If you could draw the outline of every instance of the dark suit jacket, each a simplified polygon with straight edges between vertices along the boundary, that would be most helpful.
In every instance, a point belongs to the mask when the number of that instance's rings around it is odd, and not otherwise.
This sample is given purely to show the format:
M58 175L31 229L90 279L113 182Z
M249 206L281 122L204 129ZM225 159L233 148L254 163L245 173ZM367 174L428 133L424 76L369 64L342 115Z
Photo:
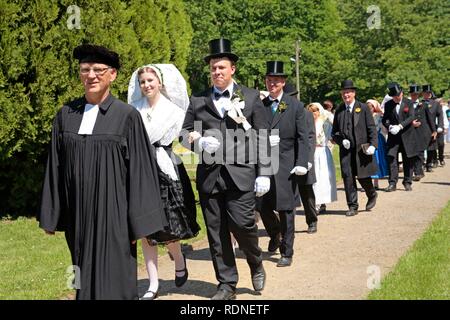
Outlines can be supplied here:
M313 185L316 181L314 162L314 155L316 147L316 134L314 118L312 112L305 109L306 130L307 130L308 137L309 153L308 162L312 164L311 168L306 175L296 177L299 185ZM302 105L304 103L300 102Z
M436 131L436 126L432 118L431 119L431 114L427 104L421 101L417 106L414 111L415 118L421 122L421 125L415 129L417 133L418 141L417 145L418 147L418 151L422 152L422 151L426 150L432 141L431 134Z
M306 112L302 104L296 99L284 93L279 104L284 102L288 107L282 112L278 112L273 115L271 107L272 103L268 97L263 100L267 122L270 129L271 134L279 135L280 139L279 145L271 149L272 162L272 167L274 174L271 185L271 189L275 189L275 201L276 201L275 209L280 210L292 210L295 206L294 196L296 185L296 175L289 172L296 166L302 166L307 168L309 154L308 133L305 118ZM263 196L263 206L268 201L273 201L274 199L269 199L274 193L271 192Z
M385 105L385 109L382 121L383 124L388 130L390 125L396 125L401 124L404 128L396 135L392 135L389 131L387 140L388 156L396 156L398 150L397 146L402 142L407 156L409 158L416 156L418 153L419 146L417 132L412 125L412 121L415 119L414 108L411 100L404 97L403 98L400 105L399 114L396 111L396 104L394 100L388 101Z
M424 105L428 108L432 122L435 124L436 129L440 127L441 128L443 128L443 115L442 108L439 103L433 100L423 100ZM437 139L433 141L432 140L428 148L428 150L437 150L438 146ZM438 134L439 137L442 134Z
M377 132L372 113L371 112L367 105L356 100L352 111L353 121L353 129L356 146L352 145L349 150L345 149L342 144L343 139L348 139L344 133L344 112L348 112L346 110L345 104L341 104L337 109L334 118L332 133L332 138L340 147L340 152L341 172L343 177L353 176L352 163L352 154L356 154L355 158L356 162L354 170L356 170L356 175L360 178L369 177L376 174L377 168L376 160L374 155L366 155L362 150L361 145L368 143L377 148L378 146Z
M186 114L180 139L183 146L193 149L187 140L188 132L197 131L203 136L215 136L221 143L219 150L211 155L205 152L200 152L197 145L193 151L200 153L200 162L197 168L197 189L203 193L210 193L213 189L221 169L225 167L238 189L242 191L253 191L256 175L270 175L270 152L267 137L268 124L258 91L237 84L232 91L240 90L244 96L245 106L242 111L247 120L252 126L251 130L244 131L242 124L238 124L226 114L222 119L212 100L212 87L197 95L190 97L190 104Z

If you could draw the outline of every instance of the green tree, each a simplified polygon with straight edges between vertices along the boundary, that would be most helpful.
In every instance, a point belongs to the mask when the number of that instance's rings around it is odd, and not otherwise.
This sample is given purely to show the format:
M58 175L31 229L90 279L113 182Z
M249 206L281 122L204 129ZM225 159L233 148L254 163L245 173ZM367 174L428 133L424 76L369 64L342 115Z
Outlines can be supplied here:
M46 159L46 148L50 135L52 119L62 104L82 95L83 89L78 78L78 64L72 57L73 48L82 43L94 43L106 46L118 52L121 57L122 67L112 89L113 94L125 100L130 75L139 66L145 63L175 63L185 73L192 31L181 0L158 1L146 0L76 1L80 11L79 29L74 18L76 12L67 9L74 3L70 0L33 1L23 0L0 0L0 15L8 18L0 20L0 206L0 215L9 214L34 214L39 201L44 167ZM177 34L174 30L183 30Z
M346 25L345 34L354 42L354 49L352 53L356 63L355 73L350 74L361 89L359 94L365 98L376 97L381 98L384 94L387 83L391 81L396 81L406 87L414 82L419 84L430 83L438 94L448 94L450 59L448 59L449 45L449 33L444 22L450 18L450 2L433 0L428 1L422 0L413 2L397 0L393 1L381 0L376 4L379 9L380 27L369 29L366 22L373 17L373 12L367 9L374 3L369 0L359 0L349 1L339 0L339 10Z
M353 67L352 60L347 57L353 43L341 34L345 26L340 17L335 0L313 1L302 0L292 1L262 0L258 1L244 0L205 1L185 0L194 30L190 62L188 67L192 88L200 90L207 84L207 70L202 59L208 52L208 40L222 36L231 40L234 52L239 55L237 79L247 85L264 89L263 80L266 66L265 62L269 60L280 60L284 62L286 71L291 75L290 81L295 82L295 67L290 58L294 57L296 40L301 39L302 53L300 71L301 98L306 101L320 99L332 95L339 79Z

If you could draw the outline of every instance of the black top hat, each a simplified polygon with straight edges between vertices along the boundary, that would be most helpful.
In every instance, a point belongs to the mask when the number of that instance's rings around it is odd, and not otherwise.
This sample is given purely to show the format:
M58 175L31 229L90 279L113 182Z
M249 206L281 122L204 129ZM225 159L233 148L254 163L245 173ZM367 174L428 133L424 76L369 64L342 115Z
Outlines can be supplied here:
M279 61L267 61L266 64L267 69L266 74L266 76L278 76L287 77L287 73L286 75L283 70L284 66L283 62Z
M283 89L283 92L290 96L296 96L298 92L293 84L289 83L286 83Z
M403 90L401 86L397 83L395 82L391 82L393 83L388 84L387 89L389 90L388 95L392 97L395 96L399 96L400 94Z
M210 60L214 58L227 57L234 62L237 62L239 58L237 55L231 52L231 44L230 40L222 38L218 39L214 39L209 42L209 44L210 54L204 58L205 62L209 63Z
M341 84L341 90L348 89L352 89L356 90L357 89L356 85L355 87L352 80L344 80Z
M419 93L421 92L421 88L420 86L416 84L411 84L413 85L410 85L409 89L409 93Z
M430 84L426 84L422 86L422 91L425 92L432 92L432 88Z
M79 63L89 62L92 63L100 63L105 64L116 69L120 69L120 61L119 56L117 53L110 50L102 46L95 45L89 44L85 44L77 47L73 50L73 57L79 60Z

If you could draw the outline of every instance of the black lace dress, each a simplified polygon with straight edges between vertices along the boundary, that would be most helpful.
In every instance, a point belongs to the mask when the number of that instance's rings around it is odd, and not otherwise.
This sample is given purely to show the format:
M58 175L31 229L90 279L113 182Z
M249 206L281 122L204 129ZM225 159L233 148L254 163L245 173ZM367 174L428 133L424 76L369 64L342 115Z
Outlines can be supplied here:
M200 228L196 220L196 207L195 198L191 183L185 168L180 158L172 152L171 145L167 146L162 146L171 158L179 180L175 181L159 169L158 171L161 197L167 221L167 224L162 231L146 236L150 245L155 245L161 243L167 243L179 240L183 240L192 238L198 235ZM160 147L157 143L153 145Z

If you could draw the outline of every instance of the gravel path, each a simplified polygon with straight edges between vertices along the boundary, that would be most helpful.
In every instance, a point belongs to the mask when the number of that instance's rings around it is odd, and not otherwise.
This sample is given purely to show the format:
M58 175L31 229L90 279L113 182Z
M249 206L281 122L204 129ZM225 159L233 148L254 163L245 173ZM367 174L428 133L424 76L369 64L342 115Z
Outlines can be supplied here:
M250 272L242 253L238 254L237 261L240 278L237 289L237 300L254 299L280 300L297 299L365 299L370 290L367 285L373 284L378 271L382 277L392 270L398 260L422 234L440 211L450 199L450 162L446 153L447 166L435 169L419 182L413 183L413 192L405 192L400 180L397 191L389 193L380 190L376 207L371 212L361 211L355 217L346 217L345 212L347 208L342 185L338 186L338 201L328 206L328 213L319 216L318 233L311 235L306 233L307 226L302 211L296 218L296 227L295 252L293 264L286 268L275 267L280 254L267 255L268 238L261 222L259 223L260 245L264 252L264 265L267 275L266 287L262 294L253 291L250 278ZM160 290L158 299L173 299L184 300L207 299L214 295L217 285L206 238L194 244L193 249L186 254L190 280L181 288L174 287L174 265L168 256L161 257L159 261ZM141 296L145 291L148 283L145 269L140 269L139 274L139 291ZM364 208L367 200L363 192L359 192L360 208ZM387 180L380 180L380 188L387 187Z

